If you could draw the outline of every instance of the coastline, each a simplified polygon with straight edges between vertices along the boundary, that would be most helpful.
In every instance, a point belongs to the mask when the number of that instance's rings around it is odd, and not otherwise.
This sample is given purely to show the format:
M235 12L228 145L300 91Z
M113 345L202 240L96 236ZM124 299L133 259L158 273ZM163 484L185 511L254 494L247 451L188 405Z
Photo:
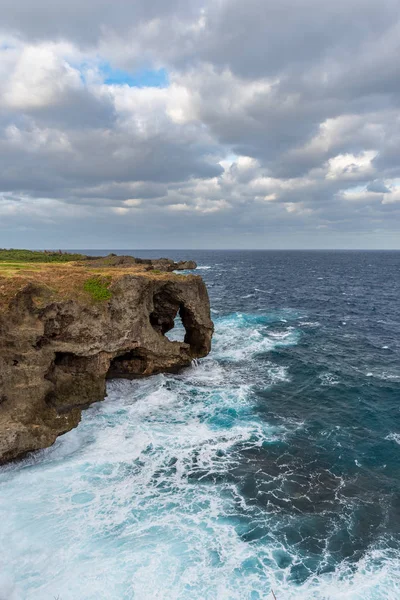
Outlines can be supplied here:
M146 261L114 256L78 261L68 261L66 255L59 254L61 261L45 263L36 260L30 263L0 261L0 463L22 457L28 452L50 446L58 436L77 426L84 408L105 397L107 379L117 377L140 378L163 372L174 372L191 364L192 360L207 355L210 350L213 327L207 290L200 276L194 275L180 275L171 271L196 264L178 263L165 259ZM171 342L165 334L174 328L174 319L179 314L186 330L184 340Z

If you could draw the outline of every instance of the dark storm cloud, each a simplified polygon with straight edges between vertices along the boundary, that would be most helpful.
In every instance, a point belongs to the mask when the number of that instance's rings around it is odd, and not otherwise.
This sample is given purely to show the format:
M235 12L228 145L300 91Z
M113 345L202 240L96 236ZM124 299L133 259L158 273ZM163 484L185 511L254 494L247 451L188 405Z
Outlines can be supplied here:
M51 127L64 127L68 130L78 128L81 130L86 129L113 127L115 122L116 116L115 109L109 98L105 97L97 98L83 90L71 90L63 95L62 101L53 106L49 106L34 110L28 110L24 113L33 118L38 126Z
M390 191L388 188L382 181L378 180L374 180L367 185L367 191L372 192L385 194L383 193L390 193Z
M17 190L40 195L47 190L47 195L57 197L71 188L99 185L116 181L120 183L126 182L143 181L166 183L194 177L213 177L221 174L222 168L205 160L204 149L193 141L191 146L182 144L172 138L156 136L144 139L127 132L115 130L111 132L102 130L81 131L75 130L69 132L68 144L63 145L63 131L49 131L49 137L37 142L37 135L41 134L34 128L18 131L21 137L14 146L7 138L0 139L0 188L7 191Z
M309 70L328 61L343 62L345 67L362 48L376 42L381 44L383 36L387 36L397 24L398 14L398 2L394 0L387 0L377 3L366 0L337 0L333 2L321 2L321 0L305 0L298 2L291 0L248 0L244 2L240 0L209 4L209 24L204 33L204 40L209 42L203 46L202 55L214 64L229 67L235 72L243 77L256 77L268 75L279 75L283 72L295 73L299 68Z
M127 2L126 0L67 0L54 1L50 0L35 0L34 8L29 0L2 0L2 12L0 29L8 33L17 34L30 41L64 39L78 42L84 46L96 43L106 30L113 30L123 35L140 23L155 19L168 19L175 16L189 18L198 11L199 2L183 0L160 0Z

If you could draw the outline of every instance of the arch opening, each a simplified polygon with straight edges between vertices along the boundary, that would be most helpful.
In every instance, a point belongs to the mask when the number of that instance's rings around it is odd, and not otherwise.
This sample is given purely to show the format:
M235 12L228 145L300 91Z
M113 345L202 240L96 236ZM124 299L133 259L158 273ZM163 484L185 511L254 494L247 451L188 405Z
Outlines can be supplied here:
M150 322L153 328L160 333L165 336L171 341L177 341L182 342L186 341L187 331L182 318L183 304L176 299L170 291L164 291L154 295L153 301L153 310L150 316Z
M153 302L153 309L150 315L150 323L155 330L168 338L169 340L183 342L190 346L190 353L193 358L205 356L209 352L210 340L210 329L202 324L192 309L190 304L186 304L183 300L181 295L172 288L166 286L161 291L154 295ZM172 332L168 336L165 334Z
M173 328L166 332L165 335L170 341L174 341L183 342L185 341L186 334L186 330L183 323L180 311L178 311L175 316Z

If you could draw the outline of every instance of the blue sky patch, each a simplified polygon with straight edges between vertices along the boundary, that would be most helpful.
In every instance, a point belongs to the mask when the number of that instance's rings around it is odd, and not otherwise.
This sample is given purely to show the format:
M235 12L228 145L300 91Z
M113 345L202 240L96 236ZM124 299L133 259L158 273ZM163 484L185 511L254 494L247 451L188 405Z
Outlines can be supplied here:
M127 85L131 87L156 87L163 88L169 86L168 72L163 68L157 70L149 69L143 69L132 73L119 69L115 69L108 63L104 63L100 66L100 70L104 77L104 83L111 85Z

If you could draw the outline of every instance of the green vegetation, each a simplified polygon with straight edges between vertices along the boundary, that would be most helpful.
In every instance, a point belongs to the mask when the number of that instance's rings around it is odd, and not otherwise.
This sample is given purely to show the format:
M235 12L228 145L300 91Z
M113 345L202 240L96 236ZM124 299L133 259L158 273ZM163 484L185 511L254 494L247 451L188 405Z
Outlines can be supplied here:
M7 269L7 268L19 270L23 269L27 269L27 268L35 270L40 268L40 265L33 265L29 263L21 262L11 262L1 261L0 264L0 269Z
M85 255L79 254L68 254L70 253L43 251L45 252L15 249L0 249L0 262L11 262L15 263L26 262L51 263L62 263L87 259Z
M154 269L149 272L153 274L158 274L162 273L162 271L155 269Z
M37 271L41 269L39 264L32 265L32 263L19 263L1 262L0 260L0 276L11 276L20 272L21 271Z
M112 292L108 289L110 285L112 278L109 276L96 276L90 278L85 281L83 287L85 291L89 293L94 301L98 302L105 301L109 300L112 296Z

